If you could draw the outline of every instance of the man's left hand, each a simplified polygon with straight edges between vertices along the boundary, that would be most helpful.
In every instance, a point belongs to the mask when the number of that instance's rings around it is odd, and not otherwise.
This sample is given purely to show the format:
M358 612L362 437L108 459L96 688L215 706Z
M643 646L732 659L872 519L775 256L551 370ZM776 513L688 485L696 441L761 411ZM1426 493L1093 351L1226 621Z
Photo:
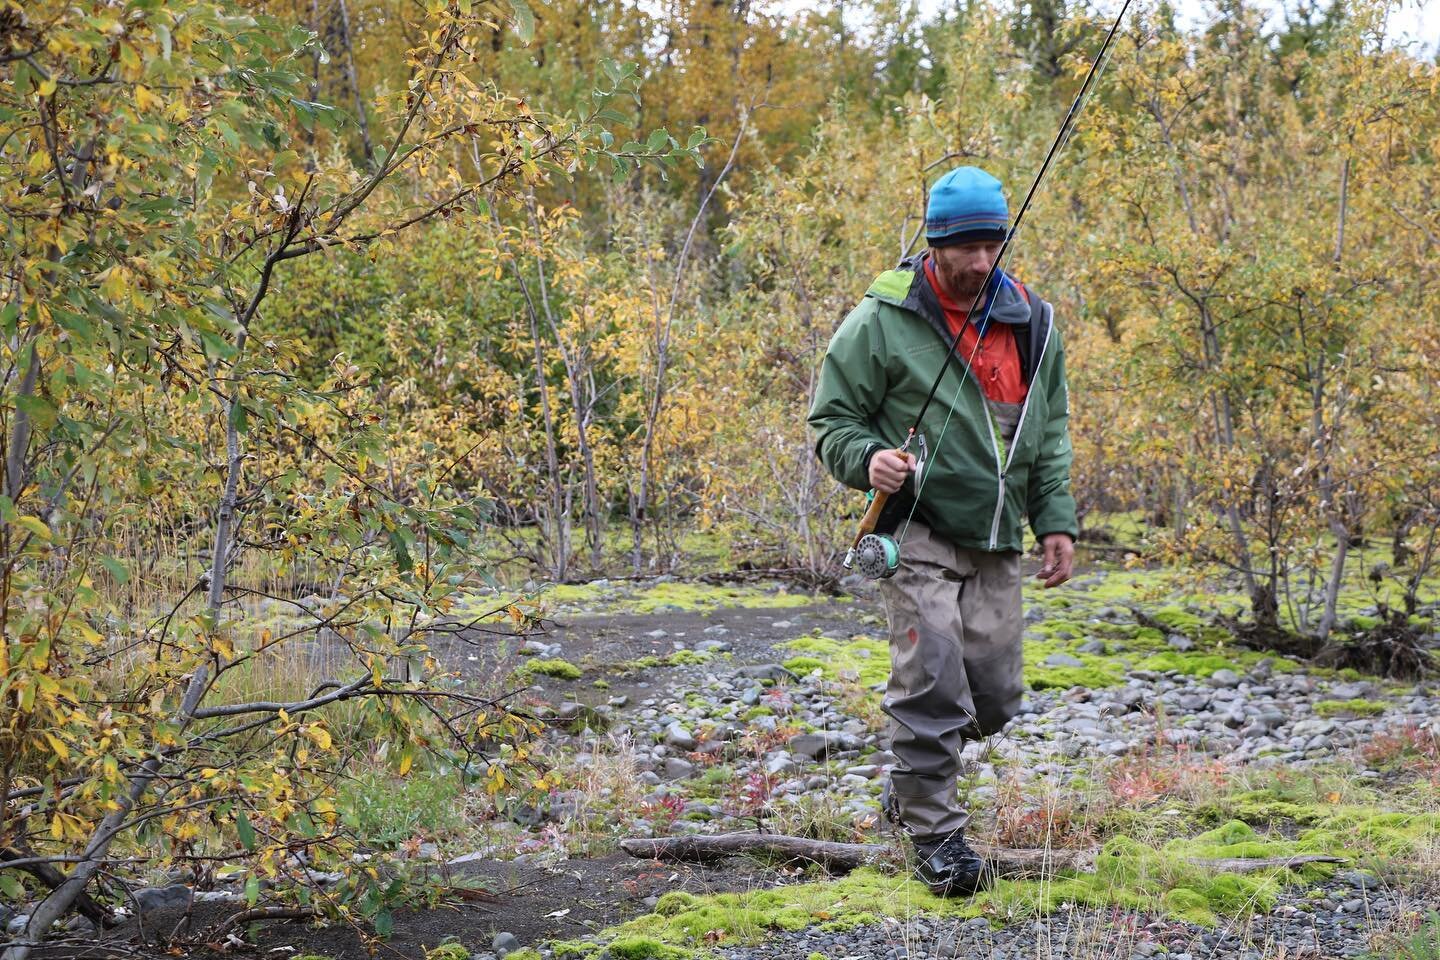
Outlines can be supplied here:
M1043 587L1052 588L1064 583L1071 577L1073 568L1074 544L1070 537L1063 533L1051 533L1042 537L1043 565L1035 576L1043 581Z

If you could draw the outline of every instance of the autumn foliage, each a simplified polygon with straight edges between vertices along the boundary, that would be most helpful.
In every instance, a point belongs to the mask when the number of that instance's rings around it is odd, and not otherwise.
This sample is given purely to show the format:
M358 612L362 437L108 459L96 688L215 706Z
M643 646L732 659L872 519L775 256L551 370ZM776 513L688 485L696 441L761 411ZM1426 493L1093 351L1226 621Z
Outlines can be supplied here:
M0 2L0 205L4 211L0 709L0 893L45 901L5 957L17 960L87 891L110 904L113 861L195 870L228 856L303 909L385 918L395 893L377 871L354 865L334 786L361 756L401 775L432 756L478 777L496 797L526 789L529 722L508 699L441 684L426 639L489 619L526 620L505 583L745 565L830 581L863 498L823 475L802 420L828 337L874 276L919 246L926 185L960 161L990 168L1019 201L1108 26L1082 7L977 3L927 22L896 0L788 12L781 4L339 0L323 3ZM1057 304L1071 367L1077 493L1086 511L1136 511L1151 523L1150 558L1222 564L1245 590L1257 636L1332 642L1340 586L1362 568L1399 585L1398 623L1415 614L1440 542L1440 317L1434 309L1440 274L1440 70L1381 38L1385 5L1365 2L1270 29L1250 4L1230 1L1213 25L1187 30L1151 8L1124 23L1080 123L1015 243L1011 270ZM313 690L260 684L322 654L325 670ZM345 878L322 891L306 879L332 868Z

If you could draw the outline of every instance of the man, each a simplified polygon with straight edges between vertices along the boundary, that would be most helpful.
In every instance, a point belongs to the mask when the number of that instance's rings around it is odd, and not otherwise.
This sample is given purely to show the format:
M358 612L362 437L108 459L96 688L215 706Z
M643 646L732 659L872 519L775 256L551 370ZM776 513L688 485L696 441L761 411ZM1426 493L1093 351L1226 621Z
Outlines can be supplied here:
M883 707L892 719L892 752L898 757L881 798L885 812L902 826L917 850L915 874L936 893L969 895L989 882L984 864L963 839L969 815L958 799L956 785L963 742L996 733L1018 712L1022 695L1021 554L1025 514L1043 550L1043 586L1055 587L1070 577L1077 523L1069 476L1068 397L1061 344L1049 304L1000 271L969 316L1009 228L1009 213L1000 182L976 167L960 167L943 176L932 189L926 214L927 251L880 275L831 339L808 420L817 437L817 454L830 473L847 486L891 493L879 526L899 542L898 570L879 584L888 619L892 665ZM927 438L929 461L917 479L914 454L897 452L957 336L956 355L918 431Z

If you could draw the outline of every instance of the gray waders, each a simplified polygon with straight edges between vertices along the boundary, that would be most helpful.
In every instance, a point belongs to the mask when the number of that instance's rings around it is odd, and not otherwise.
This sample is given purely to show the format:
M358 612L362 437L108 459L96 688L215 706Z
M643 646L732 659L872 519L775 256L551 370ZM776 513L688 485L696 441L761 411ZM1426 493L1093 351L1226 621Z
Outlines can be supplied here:
M907 832L920 843L964 830L971 816L958 800L956 786L963 742L996 733L1018 712L1023 695L1020 553L979 551L955 547L932 533L926 525L912 522L904 533L896 575L879 583L888 618L891 673L882 709L891 717L891 750L898 760L891 772L892 804Z

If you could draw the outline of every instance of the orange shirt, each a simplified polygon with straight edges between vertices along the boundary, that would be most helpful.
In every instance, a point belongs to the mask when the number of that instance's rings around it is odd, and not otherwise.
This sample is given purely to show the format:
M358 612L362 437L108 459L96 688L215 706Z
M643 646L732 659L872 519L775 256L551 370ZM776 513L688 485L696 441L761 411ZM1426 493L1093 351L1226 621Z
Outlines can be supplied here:
M951 333L960 338L955 350L961 363L968 360L986 397L994 402L1020 404L1024 402L1028 392L1015 336L1003 323L999 332L991 328L982 339L976 326L968 321L967 311L947 295L940 285L930 258L926 256L924 263L927 278L942 307ZM1027 302L1029 298L1024 286L1016 282L1017 287Z

